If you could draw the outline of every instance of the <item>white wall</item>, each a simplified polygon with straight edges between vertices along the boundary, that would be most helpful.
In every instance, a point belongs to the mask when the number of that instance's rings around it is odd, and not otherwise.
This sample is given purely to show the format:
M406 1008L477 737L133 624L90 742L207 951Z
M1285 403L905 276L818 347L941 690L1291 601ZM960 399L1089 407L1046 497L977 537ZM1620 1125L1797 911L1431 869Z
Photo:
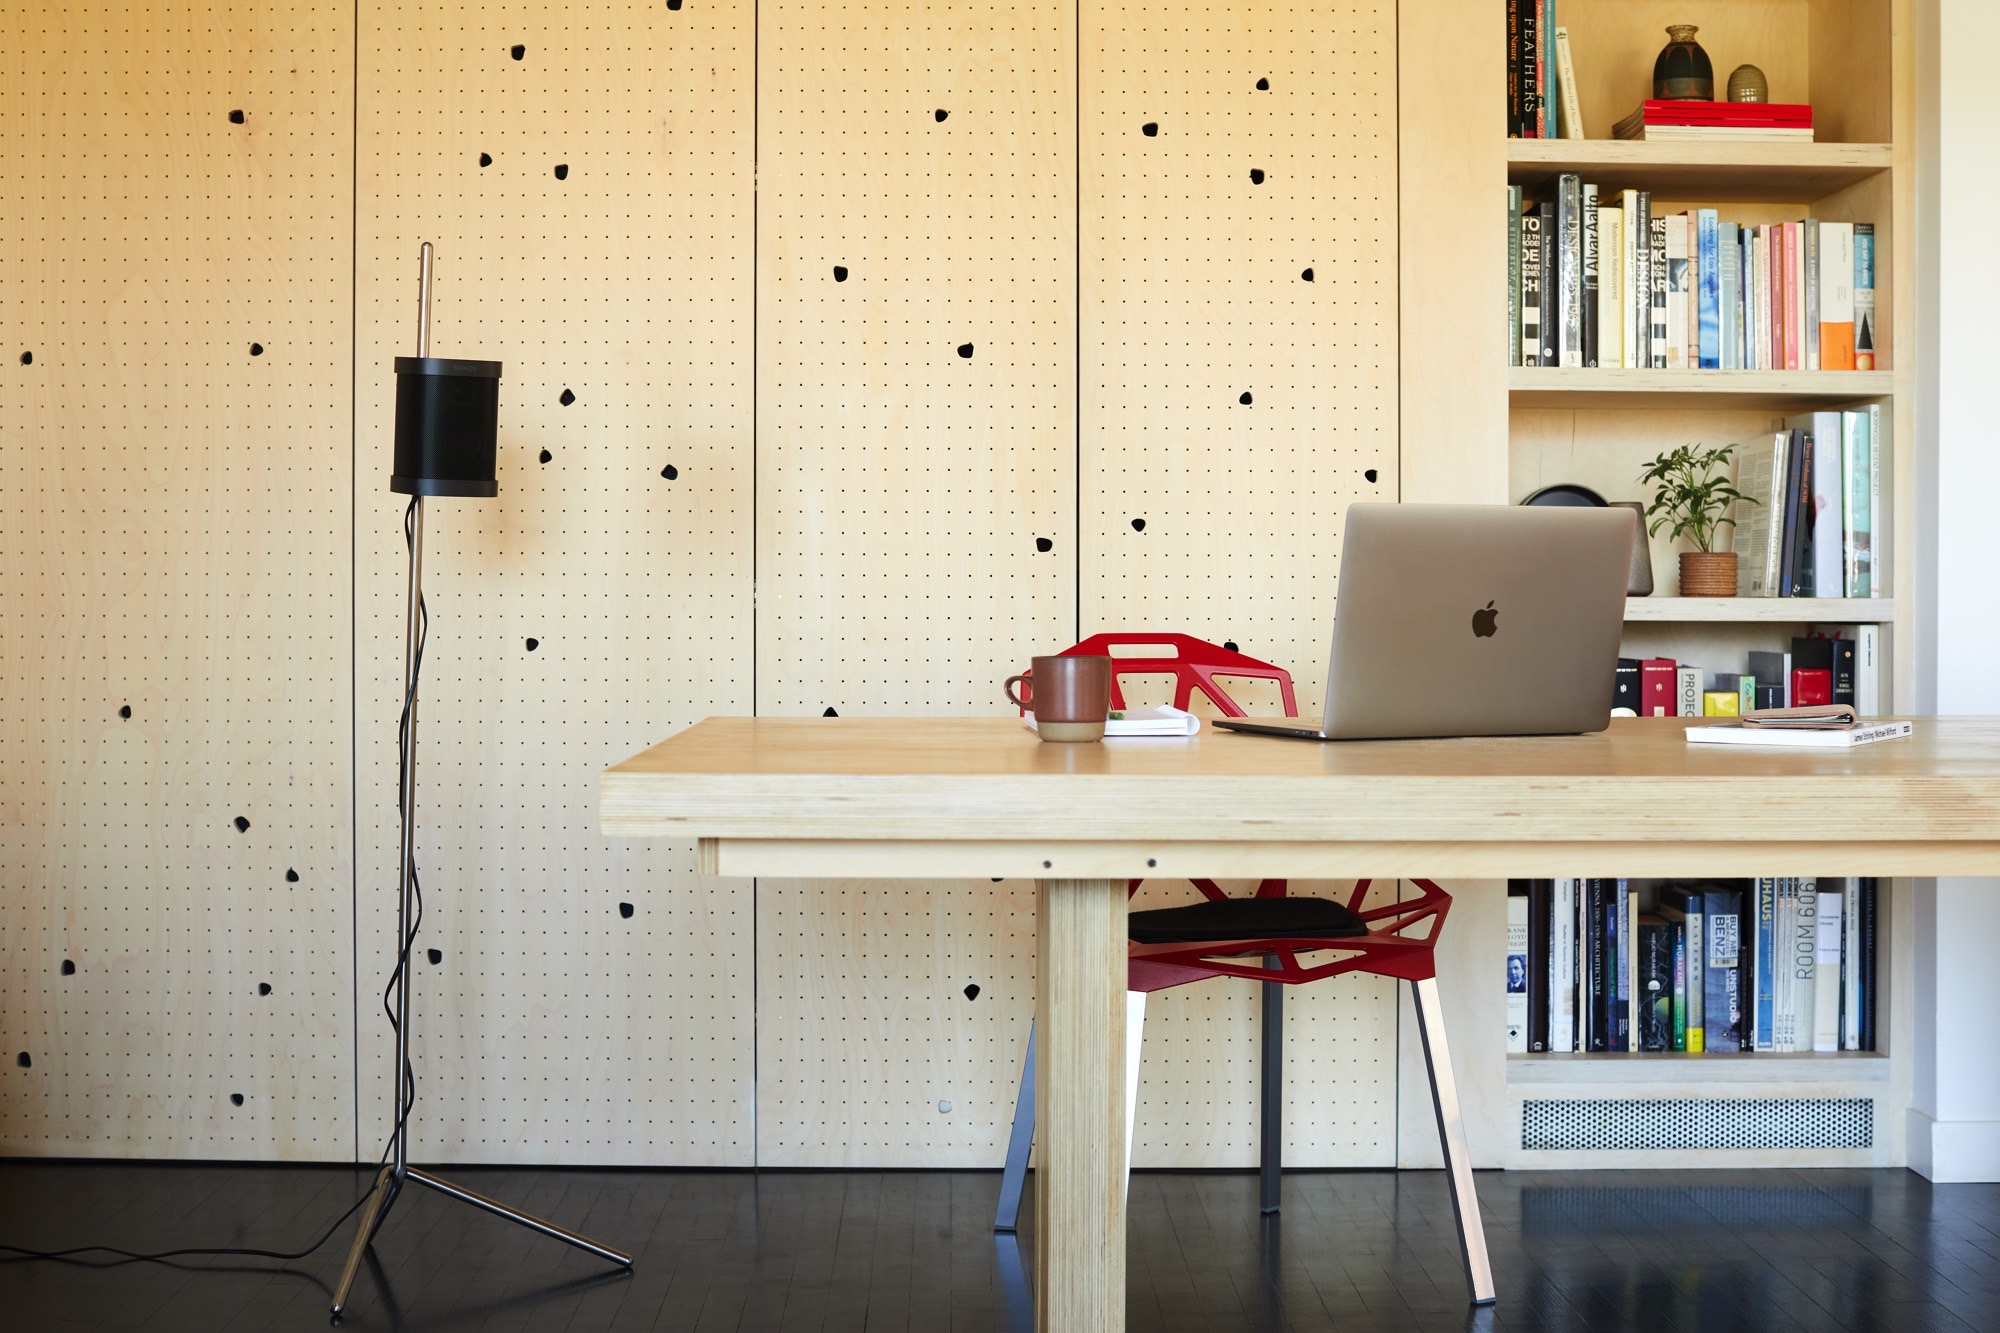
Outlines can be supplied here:
M1992 169L1991 129L2000 101L1986 55L2000 42L2000 9L1987 0L1939 0L1919 13L1919 223L1921 230L1918 512L1936 516L1918 542L1918 708L1943 714L2000 714L2000 563L1992 542L1991 502L2000 491L2000 460L1991 413L1992 312L2000 302L2000 285L1983 232L2000 205L2000 183ZM1990 944L2000 937L2000 880L1959 878L1919 884L1917 905L1916 1014L1910 1142L1910 1165L1935 1180L2000 1180L2000 1062L1992 1061L1986 1016L2000 1006L2000 971L1991 966Z

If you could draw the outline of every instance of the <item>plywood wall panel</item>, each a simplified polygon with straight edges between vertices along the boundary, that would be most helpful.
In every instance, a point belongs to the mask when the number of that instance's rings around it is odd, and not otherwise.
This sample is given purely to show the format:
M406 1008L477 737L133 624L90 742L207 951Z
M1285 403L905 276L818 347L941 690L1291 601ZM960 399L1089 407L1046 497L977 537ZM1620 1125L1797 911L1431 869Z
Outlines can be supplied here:
M1329 4L1244 6L1195 16L1127 7L1085 8L1082 33L1081 180L1080 608L1084 630L1184 630L1287 667L1305 712L1319 711L1334 606L1342 514L1349 502L1398 498L1395 12ZM1256 1159L1256 987L1212 983L1160 995L1149 1013L1136 1160L1164 1166L1246 1165ZM1394 1134L1394 990L1373 978L1350 978L1289 991L1287 1159L1301 1165L1359 1165L1392 1161ZM1188 885L1147 885L1162 906L1193 895ZM1275 712L1277 700L1251 695L1245 706Z
M1075 640L1075 260L1074 7L1061 0L1000 9L966 3L917 6L902 0L840 10L767 0L760 8L758 276L758 708L765 713L989 714L1002 706L1000 684L1034 653L1058 651ZM1001 1160L1033 997L1033 886L1018 883L855 884L759 883L759 1160L775 1165L980 1166Z
M503 362L497 499L428 501L425 582L430 628L419 706L417 860L427 903L415 964L416 1157L425 1160L745 1165L751 1161L751 919L745 886L695 877L692 845L606 839L596 832L596 775L606 764L706 715L750 711L751 5L616 4L565 9L413 3L366 8L362 24L357 385L358 752L363 1135L387 1134L393 1057L379 1002L393 946L397 840L395 747L406 607L401 497L389 494L394 357L415 350L418 245L438 247L433 353Z
M349 695L349 270L337 261L351 246L351 9L337 4L208 6L197 23L172 6L6 6L0 66L0 343L0 702L0 1151L78 1156L337 1159L353 1149Z

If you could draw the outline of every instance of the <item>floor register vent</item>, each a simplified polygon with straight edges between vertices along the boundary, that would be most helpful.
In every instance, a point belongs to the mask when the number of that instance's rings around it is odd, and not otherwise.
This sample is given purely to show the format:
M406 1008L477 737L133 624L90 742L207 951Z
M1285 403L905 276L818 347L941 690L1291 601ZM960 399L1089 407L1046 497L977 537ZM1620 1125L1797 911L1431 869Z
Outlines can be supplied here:
M1729 1149L1865 1149L1871 1147L1875 1105L1870 1098L1766 1098L1644 1099L1605 1098L1525 1100L1522 1113L1521 1148L1534 1151L1724 1150Z

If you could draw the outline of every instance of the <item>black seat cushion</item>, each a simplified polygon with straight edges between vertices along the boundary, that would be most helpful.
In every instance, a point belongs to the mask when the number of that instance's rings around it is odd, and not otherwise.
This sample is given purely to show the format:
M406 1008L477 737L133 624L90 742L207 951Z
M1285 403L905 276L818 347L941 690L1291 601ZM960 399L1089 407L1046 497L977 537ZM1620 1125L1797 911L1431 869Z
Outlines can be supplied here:
M1331 938L1367 935L1368 927L1358 915L1342 904L1314 897L1271 897L1206 900L1185 906L1130 913L1127 936L1140 944L1263 939Z

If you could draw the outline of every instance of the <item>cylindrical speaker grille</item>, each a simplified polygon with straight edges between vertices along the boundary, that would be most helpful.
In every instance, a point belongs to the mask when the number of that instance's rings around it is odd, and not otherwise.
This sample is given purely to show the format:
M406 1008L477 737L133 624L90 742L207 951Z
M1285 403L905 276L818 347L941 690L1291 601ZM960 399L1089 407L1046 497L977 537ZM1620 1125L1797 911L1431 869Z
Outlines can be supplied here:
M398 356L394 363L397 380L394 468L390 485L393 492L423 496L488 497L497 495L496 469L499 362Z

